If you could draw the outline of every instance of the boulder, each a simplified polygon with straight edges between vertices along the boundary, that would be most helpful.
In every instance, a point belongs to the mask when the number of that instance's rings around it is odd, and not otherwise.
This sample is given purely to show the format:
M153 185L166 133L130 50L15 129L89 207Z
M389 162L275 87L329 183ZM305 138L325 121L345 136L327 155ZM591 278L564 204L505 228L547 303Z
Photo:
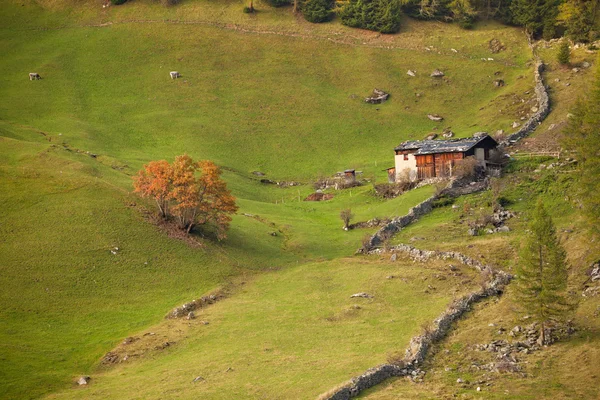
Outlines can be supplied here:
M430 76L433 77L440 78L438 77L443 77L445 74L441 71L439 69L435 69L431 74Z
M407 76L408 75L412 77L415 77L416 75L416 71L410 70L408 70L407 72Z
M365 102L372 104L379 104L387 100L389 96L389 94L379 89L375 88L371 96L366 98Z
M441 116L437 114L428 114L427 117L431 120L435 122L439 122L443 120L444 118Z
M364 292L359 292L361 293L357 293L350 296L350 298L374 298L374 296Z
M87 385L91 379L90 376L82 376L77 380L77 384L80 385Z

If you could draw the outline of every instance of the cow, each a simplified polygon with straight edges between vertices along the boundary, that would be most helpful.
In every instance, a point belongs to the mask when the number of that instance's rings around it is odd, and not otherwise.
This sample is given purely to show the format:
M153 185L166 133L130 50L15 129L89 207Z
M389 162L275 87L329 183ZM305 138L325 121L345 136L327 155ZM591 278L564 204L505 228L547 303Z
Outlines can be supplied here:
M37 80L41 79L40 75L38 73L34 72L33 73L29 73L29 79L32 80Z
M180 76L179 72L175 71L171 71L170 74L171 79L175 79L180 77Z

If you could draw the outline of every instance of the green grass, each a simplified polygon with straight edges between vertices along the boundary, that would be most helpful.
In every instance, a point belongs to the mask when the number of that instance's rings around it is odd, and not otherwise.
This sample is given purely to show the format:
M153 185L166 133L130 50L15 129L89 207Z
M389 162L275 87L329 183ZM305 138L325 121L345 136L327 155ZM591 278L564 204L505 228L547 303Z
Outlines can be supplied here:
M507 129L514 115L497 115L495 98L532 88L532 79L516 79L530 76L527 48L518 31L490 23L471 34L451 25L429 24L438 34L432 34L408 21L406 37L399 35L380 39L381 48L359 44L343 45L314 38L283 37L271 34L251 34L205 26L156 23L122 23L100 28L88 26L76 14L69 17L69 29L23 30L8 26L0 30L2 94L11 106L0 109L0 119L34 127L73 147L116 158L136 169L151 158L171 158L186 151L196 158L209 158L243 173L260 170L278 178L313 179L318 174L329 174L351 167L368 171L372 175L384 176L381 170L393 164L392 149L402 140L422 137L432 130L450 126L460 136L467 136L479 130ZM34 20L49 13L25 7L30 14L22 16L23 8L8 4L0 17ZM510 44L510 50L499 54L493 62L481 61L480 56L490 56L486 43L495 36ZM363 100L376 86L391 92L391 100L381 106L366 105ZM94 18L117 21L133 3ZM491 84L498 70L508 85L498 90ZM428 76L435 67L444 70L448 79L439 81ZM137 9L156 14L165 10L142 2ZM29 70L38 71L44 79L32 83L26 79ZM427 118L427 113L439 113L446 119L438 125ZM170 70L179 70L184 78L173 81L167 76ZM193 3L182 5L181 11L193 6L199 13L203 6ZM405 75L408 68L419 71L416 79ZM407 43L404 47L394 48L394 42ZM353 32L343 28L343 38ZM432 46L437 50L425 51L424 46ZM71 12L88 9L82 5ZM316 34L326 28L314 27Z
M118 366L96 377L92 385L84 391L77 389L54 395L49 398L123 398L156 399L171 395L180 398L269 398L274 399L297 398L311 398L379 363L386 362L387 355L393 351L403 351L411 337L419 332L420 325L435 318L450 302L452 289L457 288L460 278L438 281L432 276L445 268L443 263L418 264L402 261L395 263L366 259L342 259L328 262L305 265L263 275L240 289L239 293L200 312L197 318L211 323L207 325L197 324L188 338L163 355L146 358L138 362ZM350 298L351 294L363 291L373 295L374 299ZM438 289L430 294L423 294L428 285L434 285ZM192 385L192 379L200 375L206 380ZM463 285L457 295L468 290L468 285ZM466 276L472 276L474 272L465 267ZM394 274L394 280L385 278Z
M424 187L387 202L373 197L371 184L335 193L334 200L318 203L303 202L313 181L346 168L359 168L372 183L386 180L383 169L393 164L392 148L402 141L450 126L459 136L507 128L519 115L509 102L532 87L530 53L520 31L489 22L467 32L452 25L405 20L399 35L381 36L344 27L336 22L314 26L294 17L288 9L270 9L258 2L259 12L252 17L241 13L242 2L185 1L170 9L142 0L103 10L96 1L9 0L0 7L0 201L0 319L0 398L34 398L66 388L77 374L93 374L95 383L85 392L66 390L60 397L175 397L175 391L184 397L297 397L302 393L316 394L384 360L388 351L402 350L421 323L436 316L454 294L453 286L435 282L439 291L424 298L420 267L349 258L371 230L342 231L339 211L350 207L357 221L405 214L408 209L431 195L433 188ZM131 194L131 176L150 159L170 159L186 151L195 159L210 158L225 168L224 176L241 206L225 242L216 243L195 236L203 245L197 248L169 236L144 218L143 210L152 206ZM127 336L159 325L168 309L242 277L250 283L231 298L206 311L212 325L198 328L172 350L100 374L98 359ZM356 314L347 314L350 293L371 289L378 296ZM285 189L260 183L251 171L264 171L269 179L299 180L305 185ZM391 92L391 100L376 107L362 101L376 87ZM486 43L498 37L508 50L491 56ZM200 374L208 375L207 385L190 386L191 379ZM435 67L444 70L447 80L434 80L428 76ZM394 272L405 273L410 282L383 279ZM446 118L440 125L427 120L427 113L439 113ZM42 81L28 82L27 72L40 72ZM508 84L497 90L491 82L499 76ZM167 74L178 69L183 78L173 81ZM360 344L364 337L372 337L373 347ZM407 69L418 70L416 79L406 76ZM158 396L152 385L164 378ZM126 381L130 391L116 393ZM264 368L265 382L256 381ZM222 374L231 365L235 373Z

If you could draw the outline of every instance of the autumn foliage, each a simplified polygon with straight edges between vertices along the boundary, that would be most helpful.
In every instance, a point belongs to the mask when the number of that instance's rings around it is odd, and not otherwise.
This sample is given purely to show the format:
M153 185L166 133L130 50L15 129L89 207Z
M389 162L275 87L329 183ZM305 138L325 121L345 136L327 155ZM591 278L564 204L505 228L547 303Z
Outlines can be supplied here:
M238 209L234 198L226 187L226 183L220 178L221 170L211 161L194 162L188 155L181 155L171 164L164 160L151 162L145 165L134 178L134 191L144 197L152 198L156 203L161 217L167 219L173 219L177 224L179 228L189 233L195 226L208 224L216 228L218 238L223 239L231 221L231 217Z

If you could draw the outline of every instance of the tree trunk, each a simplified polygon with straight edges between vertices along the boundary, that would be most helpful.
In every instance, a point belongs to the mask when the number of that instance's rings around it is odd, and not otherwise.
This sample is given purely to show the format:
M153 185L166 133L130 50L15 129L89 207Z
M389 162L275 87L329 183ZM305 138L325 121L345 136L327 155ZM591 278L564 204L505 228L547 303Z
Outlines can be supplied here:
M298 0L294 0L293 5L293 12L294 14L298 12Z
M543 321L541 324L541 330L540 335L537 341L537 343L539 346L543 346L544 345L546 341L545 334L545 329Z

